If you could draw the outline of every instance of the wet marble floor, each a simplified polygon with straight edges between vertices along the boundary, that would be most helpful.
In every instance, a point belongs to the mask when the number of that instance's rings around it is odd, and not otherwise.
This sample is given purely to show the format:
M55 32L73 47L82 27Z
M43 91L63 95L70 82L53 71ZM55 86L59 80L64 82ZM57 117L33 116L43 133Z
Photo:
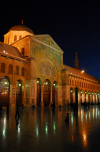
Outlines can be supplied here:
M89 109L83 108L85 107L80 107L78 108L78 112L72 111L74 110L69 107L69 108L62 107L64 108L55 108L53 111L52 108L37 108L31 109L28 108L20 109L20 117L19 121L15 121L15 111L14 109L10 109L8 115L6 109L3 109L0 113L0 151L3 152L20 152L25 151L32 152L30 151L39 152L66 152L64 151L71 152L81 152L86 151L90 152L99 151L100 147L100 106L97 106L93 105L95 106L90 106ZM65 118L68 111L69 115L69 122L65 122Z

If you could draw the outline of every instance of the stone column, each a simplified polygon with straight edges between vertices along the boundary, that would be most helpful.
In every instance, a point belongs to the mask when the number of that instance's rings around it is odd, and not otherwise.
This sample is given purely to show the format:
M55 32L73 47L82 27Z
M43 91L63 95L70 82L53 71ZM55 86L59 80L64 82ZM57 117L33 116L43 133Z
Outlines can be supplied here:
M52 85L51 83L50 90L50 101L49 106L53 105L52 104Z
M41 84L41 107L44 107L43 96L43 84Z

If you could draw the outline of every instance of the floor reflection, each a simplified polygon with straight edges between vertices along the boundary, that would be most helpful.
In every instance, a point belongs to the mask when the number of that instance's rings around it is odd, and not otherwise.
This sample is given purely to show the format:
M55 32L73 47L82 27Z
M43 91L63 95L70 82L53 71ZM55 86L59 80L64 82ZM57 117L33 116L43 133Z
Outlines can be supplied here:
M60 108L51 109L53 108L39 108L31 109L23 108L25 109L20 109L20 119L18 120L15 119L15 110L13 109L9 109L9 113L6 112L6 109L3 109L0 113L0 138L2 142L1 143L1 150L4 151L8 151L8 148L12 148L13 151L14 146L17 147L19 143L20 151L25 150L29 148L30 149L34 148L35 151L39 151L39 150L43 151L45 149L48 151L65 151L66 147L68 151L72 151L74 145L74 149L76 152L78 147L78 151L82 150L83 151L88 150L86 151L91 151L99 146L100 134L100 128L99 130L100 122L100 107L98 106L90 106L89 108L79 107L77 112L74 110L69 107L70 108L65 108L65 107L58 109ZM67 113L69 113L69 121L65 122L65 118ZM13 145L13 147L10 146Z

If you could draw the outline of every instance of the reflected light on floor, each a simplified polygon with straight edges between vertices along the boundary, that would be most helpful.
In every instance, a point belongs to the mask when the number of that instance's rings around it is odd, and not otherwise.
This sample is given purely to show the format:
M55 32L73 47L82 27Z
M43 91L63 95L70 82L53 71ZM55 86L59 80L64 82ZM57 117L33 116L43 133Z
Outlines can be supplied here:
M3 135L5 138L5 134L6 126L6 118L4 118L4 122L3 131Z
M83 134L83 140L84 146L87 146L87 139L85 131Z

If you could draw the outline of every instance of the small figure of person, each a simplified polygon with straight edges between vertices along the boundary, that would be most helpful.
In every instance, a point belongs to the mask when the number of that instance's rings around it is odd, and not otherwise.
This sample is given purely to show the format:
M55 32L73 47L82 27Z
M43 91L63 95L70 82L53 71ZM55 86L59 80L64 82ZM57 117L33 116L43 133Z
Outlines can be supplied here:
M69 121L69 113L67 113L67 115L65 119L65 121Z
M19 109L18 104L16 108L16 112L15 119L17 119L18 118L19 120ZM18 116L18 117L17 118L17 116Z

